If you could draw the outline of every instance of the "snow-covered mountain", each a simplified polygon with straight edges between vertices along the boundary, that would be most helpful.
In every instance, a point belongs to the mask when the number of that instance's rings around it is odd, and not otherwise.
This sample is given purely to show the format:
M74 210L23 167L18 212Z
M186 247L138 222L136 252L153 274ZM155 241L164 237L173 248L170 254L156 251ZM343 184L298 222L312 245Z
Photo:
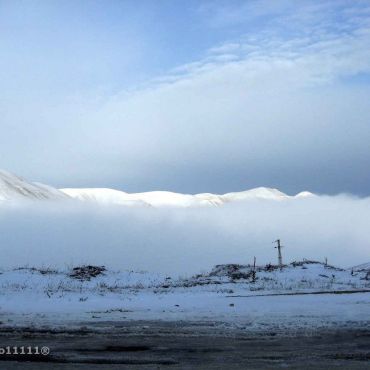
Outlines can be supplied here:
M0 170L0 201L19 200L23 200L27 199L32 200L53 200L66 199L70 197L67 194L57 189L47 185L36 183L29 182L22 178L5 171Z
M116 190L103 188L72 189L68 188L64 189L59 189L71 197L84 201L92 201L100 203L109 204L138 205L144 205L156 207L167 206L183 207L202 206L219 206L231 202L257 199L280 200L313 196L313 194L308 192L300 193L295 196L290 196L275 189L261 187L241 192L229 193L222 195L207 193L197 194L193 195L176 193L165 191L157 191L137 193L128 193Z
M258 199L263 199L276 201L290 199L314 196L311 192L303 192L293 196L285 194L276 189L262 187L240 192L227 193L223 195L206 193L191 195L165 191L156 191L137 193L127 193L122 191L106 188L72 188L58 189L42 184L29 182L22 178L4 171L0 171L0 201L6 201L26 199L33 200L54 200L73 199L85 202L90 202L107 205L139 206L156 207L176 207L219 206L226 203Z

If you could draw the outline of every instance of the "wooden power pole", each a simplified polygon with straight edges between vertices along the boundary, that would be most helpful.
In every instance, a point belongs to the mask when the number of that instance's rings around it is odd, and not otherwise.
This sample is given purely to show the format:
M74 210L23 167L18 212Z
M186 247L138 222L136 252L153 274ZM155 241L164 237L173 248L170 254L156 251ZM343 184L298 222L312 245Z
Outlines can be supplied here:
M252 282L254 283L256 280L256 258L254 255L254 260L252 274Z
M283 265L282 259L281 248L283 247L280 242L280 239L278 239L273 243L277 243L277 246L274 247L278 249L278 264L280 268L281 270Z

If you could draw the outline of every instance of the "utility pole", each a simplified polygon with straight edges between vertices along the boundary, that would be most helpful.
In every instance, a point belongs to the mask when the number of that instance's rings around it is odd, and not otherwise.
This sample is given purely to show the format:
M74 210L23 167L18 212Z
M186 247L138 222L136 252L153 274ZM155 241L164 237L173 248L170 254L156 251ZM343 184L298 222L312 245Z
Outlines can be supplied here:
M278 239L273 243L277 243L277 246L274 247L278 249L278 264L280 268L281 269L282 269L283 263L282 264L282 259L281 248L283 247L280 242L280 239Z
M252 274L252 282L254 283L256 280L256 257L254 257L254 260Z

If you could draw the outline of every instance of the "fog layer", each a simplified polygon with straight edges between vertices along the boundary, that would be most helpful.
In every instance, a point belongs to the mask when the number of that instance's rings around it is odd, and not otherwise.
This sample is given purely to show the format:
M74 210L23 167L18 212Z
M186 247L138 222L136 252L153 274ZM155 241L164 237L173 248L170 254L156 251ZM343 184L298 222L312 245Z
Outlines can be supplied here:
M1 268L25 265L64 267L83 263L102 264L115 269L147 270L178 274L188 274L207 269L216 264L227 263L250 263L255 255L259 264L276 261L276 251L272 242L278 238L282 239L284 262L305 258L321 260L327 257L330 263L337 264L345 267L370 261L369 249L370 231L368 223L370 216L370 198L361 199L343 195L332 197L324 196L301 199L278 201L261 200L227 204L221 207L181 208L141 208L109 207L75 202L59 203L0 205L0 222Z

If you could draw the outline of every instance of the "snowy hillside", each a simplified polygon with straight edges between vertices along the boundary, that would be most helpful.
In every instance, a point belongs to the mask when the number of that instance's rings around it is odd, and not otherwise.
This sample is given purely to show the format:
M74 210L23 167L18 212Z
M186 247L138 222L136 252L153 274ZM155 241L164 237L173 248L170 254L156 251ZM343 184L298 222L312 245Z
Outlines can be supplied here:
M106 205L113 204L129 206L147 206L148 204L142 200L132 199L129 194L122 191L106 188L93 188L91 189L88 188L84 189L59 189L64 193L69 196L80 201L93 202Z
M369 272L370 274L370 262L362 264L353 267L349 270L352 270L356 272Z
M245 294L274 293L336 291L363 289L370 289L370 280L367 280L366 272L354 272L321 263L322 262L304 260L286 265L281 269L275 265L257 266L255 270L249 265L228 264L224 265L218 265L210 272L197 275L191 278L172 281L168 285L168 289L179 288L188 288L201 287L206 290L218 290L222 287L230 289L230 293Z
M22 178L2 170L0 170L0 201L32 199L33 200L43 200L47 199L49 200L66 199L70 197L59 190L49 186L42 184L38 183L34 183L28 182Z
M219 206L227 203L251 200L263 199L276 201L314 196L314 194L307 192L302 192L294 196L290 196L281 192L276 189L261 187L240 192L229 193L222 195L206 193L191 195L165 191L154 191L138 193L127 193L122 191L106 188L72 188L58 189L42 184L29 182L22 178L7 172L0 170L0 201L7 200L19 200L24 199L35 200L50 199L48 200L61 199L75 199L79 201L108 205L138 206L155 207L185 207L208 206Z
M313 196L313 193L305 192L300 193L295 196L289 196L275 189L261 187L241 192L229 193L222 195L207 193L197 194L193 195L176 193L165 191L157 191L137 193L126 193L118 190L93 188L83 189L59 189L73 198L85 201L92 201L100 203L109 204L138 205L144 205L156 207L166 206L177 207L208 206L219 206L231 202L259 199L273 200L275 201Z

